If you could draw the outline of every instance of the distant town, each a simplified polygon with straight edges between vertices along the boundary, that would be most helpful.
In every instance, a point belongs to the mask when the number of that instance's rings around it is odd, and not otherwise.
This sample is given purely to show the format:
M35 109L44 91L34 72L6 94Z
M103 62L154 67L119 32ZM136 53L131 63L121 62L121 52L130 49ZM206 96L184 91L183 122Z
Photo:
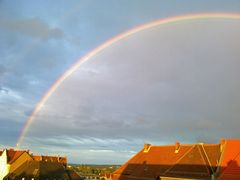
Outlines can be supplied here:
M141 150L123 165L95 165L73 164L68 164L67 157L40 155L34 155L28 150L5 149L0 152L0 180L82 180L87 179L91 180L95 179L106 180L176 180L201 180L240 180L240 140L226 140L222 139L219 144L207 144L203 143L189 144L181 144L179 141L172 145L157 146L149 144L145 144Z
M96 179L109 179L111 174L120 166L114 165L88 165L68 164L67 157L56 156L40 155L34 155L28 150L9 149L5 149L0 152L0 180L48 180L73 180Z

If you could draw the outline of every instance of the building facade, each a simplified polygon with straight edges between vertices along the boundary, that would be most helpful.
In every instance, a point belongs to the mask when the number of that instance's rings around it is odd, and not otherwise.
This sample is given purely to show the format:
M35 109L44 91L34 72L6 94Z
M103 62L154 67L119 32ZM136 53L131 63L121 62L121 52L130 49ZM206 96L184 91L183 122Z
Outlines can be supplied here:
M22 151L11 149L5 149L4 151L0 151L0 180L9 180L26 178L35 179L43 178L44 179L62 179L66 180L71 179L67 170L66 171L67 163L67 159L66 157L54 156L36 156L32 154L27 151Z

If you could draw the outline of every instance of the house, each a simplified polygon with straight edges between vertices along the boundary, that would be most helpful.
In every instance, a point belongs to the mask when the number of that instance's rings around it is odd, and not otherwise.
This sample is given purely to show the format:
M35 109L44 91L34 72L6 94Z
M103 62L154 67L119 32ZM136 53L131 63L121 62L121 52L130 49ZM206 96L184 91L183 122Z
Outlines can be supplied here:
M50 162L31 160L33 161L28 161L18 168L13 172L8 174L4 179L5 180L16 180L27 179L36 180L47 179L66 180L70 180L70 178L67 172L64 167L60 164L55 162Z
M112 180L112 174L110 173L102 173L104 174L99 174L99 176L100 180Z
M86 178L82 178L73 170L69 170L68 168L67 172L71 180L83 180Z
M53 156L45 156L41 155L39 156L33 155L32 158L37 161L53 162L59 163L62 164L66 169L67 165L67 157Z
M134 179L143 180L153 180L160 179L164 180L177 179L191 179L211 180L215 179L226 180L240 179L240 140L223 140L218 144L205 144L201 143L197 144L181 144L178 142L174 145L158 146L154 146L150 144L145 144L143 149L134 156L127 162L118 169L113 173L113 180L130 180Z
M9 166L7 162L8 158L7 160L7 155L6 151L4 151L1 153L0 160L0 180L2 180L9 172L10 167Z
M9 150L5 149L2 153L0 157L0 180L1 180L8 174L12 172L20 166L25 162L29 160L32 160L32 158L29 153L28 151L21 151L10 149Z
M219 175L218 179L221 180L240 180L240 140L227 140L224 142L224 146L221 147L223 148L222 151L223 151L222 156L220 160L220 163L218 171Z
M67 165L67 158L58 156L37 156L32 154L27 151L23 151L11 149L5 149L4 151L0 151L0 180L10 180L29 179L33 180L44 179L50 179L67 180L74 179L76 180L81 178L77 174L66 169Z

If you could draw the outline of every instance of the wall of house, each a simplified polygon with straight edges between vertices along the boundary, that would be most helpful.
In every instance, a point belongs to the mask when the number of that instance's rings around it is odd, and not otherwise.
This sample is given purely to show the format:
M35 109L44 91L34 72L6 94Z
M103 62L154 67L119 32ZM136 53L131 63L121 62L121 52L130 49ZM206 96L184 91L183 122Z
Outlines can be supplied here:
M38 161L53 162L59 163L62 164L66 169L67 165L67 159L66 157L52 156L33 156L33 159Z
M21 156L12 163L10 167L10 171L9 172L11 173L27 161L29 161L33 160L31 156L26 152L24 152Z
M5 149L4 151L0 157L0 180L1 180L9 173L10 167L7 163L7 153Z

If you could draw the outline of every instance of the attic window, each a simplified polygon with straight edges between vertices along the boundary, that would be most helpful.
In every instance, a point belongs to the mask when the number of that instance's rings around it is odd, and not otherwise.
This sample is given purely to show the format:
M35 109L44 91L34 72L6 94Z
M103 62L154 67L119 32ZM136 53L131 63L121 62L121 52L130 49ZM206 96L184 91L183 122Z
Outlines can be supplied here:
M144 144L144 153L146 153L150 150L151 146L151 144Z
M177 141L175 145L175 153L178 153L180 149L180 142Z

